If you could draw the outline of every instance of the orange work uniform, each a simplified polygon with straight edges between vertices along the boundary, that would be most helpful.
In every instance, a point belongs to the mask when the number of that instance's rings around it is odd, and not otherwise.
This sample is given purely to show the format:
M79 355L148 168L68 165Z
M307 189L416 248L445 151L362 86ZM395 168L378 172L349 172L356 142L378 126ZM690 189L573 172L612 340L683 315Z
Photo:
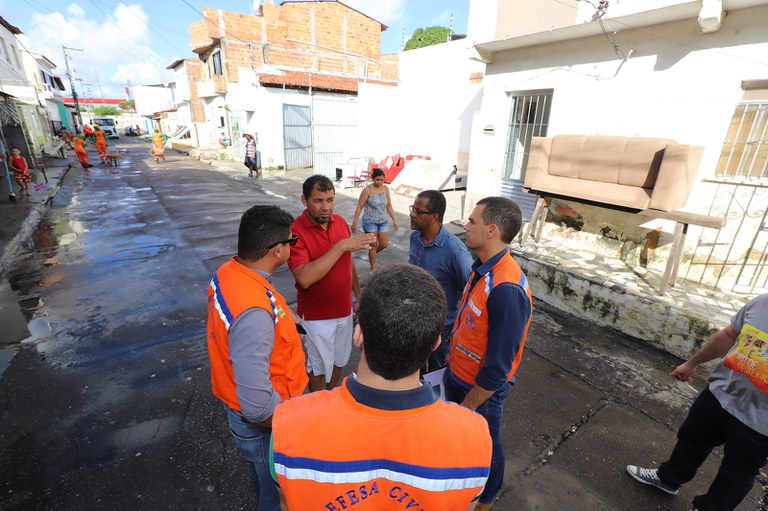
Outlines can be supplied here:
M104 131L97 127L94 130L95 141L95 145L101 161L104 162L106 161L107 149L107 140Z
M84 140L79 135L73 138L74 149L77 157L84 169L89 165L89 160L86 151L84 147Z
M481 492L488 477L491 454L491 441L487 425L482 416L455 404L435 399L429 386L409 391L408 398L398 396L398 400L411 399L416 407L395 410L372 407L357 401L349 389L365 389L378 393L384 392L364 387L350 375L339 387L327 392L317 392L286 401L277 406L273 419L274 472L287 501L288 509L321 511L403 509L419 510L464 511ZM426 391L426 398L415 399L416 395L422 396Z
M475 278L475 271L473 270L466 285L452 336L450 354L450 372L469 387L475 386L475 379L485 362L488 341L489 325L487 302L493 288L502 283L511 283L520 287L525 291L532 309L532 295L526 278L516 261L507 251L495 265L483 278L484 282L479 282L468 292L469 287ZM532 315L529 314L519 347L506 377L507 382L512 379L520 363Z
M213 394L233 410L242 411L237 396L232 365L230 358L228 336L230 326L241 313L252 308L262 308L271 315L275 323L273 346L269 361L270 380L273 387L283 400L302 394L308 383L301 340L284 299L265 278L232 258L218 269L211 282L208 291L208 324L207 339L210 362Z

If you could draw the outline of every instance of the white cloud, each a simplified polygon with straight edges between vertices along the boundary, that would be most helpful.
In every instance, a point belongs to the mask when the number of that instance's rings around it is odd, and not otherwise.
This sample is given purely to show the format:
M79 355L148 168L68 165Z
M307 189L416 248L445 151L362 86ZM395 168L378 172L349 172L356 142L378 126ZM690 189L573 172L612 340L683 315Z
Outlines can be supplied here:
M67 12L76 17L84 17L85 13L85 12L81 6L73 3L74 4L70 4L67 8Z
M389 25L399 23L405 21L405 14L406 0L342 0L343 3L384 24Z
M452 11L448 9L446 9L430 20L429 26L443 26L447 27L451 24L451 19Z
M151 40L147 23L148 16L140 5L126 5L120 2L113 12L103 11L106 16L105 21L95 21L92 17L102 13L89 11L90 20L82 9L74 3L67 8L68 15L60 12L45 14L39 12L33 13L25 44L29 49L43 54L58 66L57 71L63 75L67 70L61 46L76 48L84 51L67 50L70 56L70 65L79 78L90 85L90 89L94 96L100 96L99 81L106 97L123 97L126 82L129 77L133 84L156 83L172 80L172 74L164 68L168 65L149 45ZM78 92L83 93L77 84ZM63 81L68 84L65 76Z

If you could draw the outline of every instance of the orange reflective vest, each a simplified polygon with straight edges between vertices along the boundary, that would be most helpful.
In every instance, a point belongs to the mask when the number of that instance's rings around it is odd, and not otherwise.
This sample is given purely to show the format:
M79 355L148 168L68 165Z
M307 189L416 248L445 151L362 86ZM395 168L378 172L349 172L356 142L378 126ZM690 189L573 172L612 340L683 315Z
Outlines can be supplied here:
M476 376L485 363L489 326L487 302L493 288L502 283L510 283L522 287L527 295L532 308L532 295L526 278L518 264L507 251L495 265L469 291L476 274L472 271L462 296L461 304L452 335L450 354L450 370L453 375L470 386L474 386ZM505 381L510 381L520 363L532 315L528 315L522 339Z
M100 129L95 129L93 133L94 133L95 139L96 144L102 144L106 145L108 143L107 142L104 131Z
M428 405L406 410L381 410L358 403L350 393L345 379L341 386L331 391L316 392L279 404L273 417L273 442L275 475L287 501L287 509L326 511L404 509L418 510L465 511L472 500L482 492L488 476L492 447L487 423L482 416L454 404L438 400Z
M79 153L86 153L84 146L84 140L78 137L73 138L74 150Z
M302 394L308 383L301 340L284 299L265 278L232 258L218 269L208 288L208 321L207 338L210 361L213 394L233 410L242 411L237 398L234 376L229 354L228 335L229 329L239 315L246 310L254 307L266 310L275 320L274 343L270 359L270 381L283 400Z

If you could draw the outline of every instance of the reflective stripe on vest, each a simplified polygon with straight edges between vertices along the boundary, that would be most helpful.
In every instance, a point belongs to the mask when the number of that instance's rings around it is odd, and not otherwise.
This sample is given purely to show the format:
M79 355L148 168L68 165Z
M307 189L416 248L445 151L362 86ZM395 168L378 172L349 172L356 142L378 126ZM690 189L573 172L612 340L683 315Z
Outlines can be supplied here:
M233 259L222 265L212 279L208 291L208 348L211 365L212 392L233 410L242 411L237 396L232 366L229 354L229 330L237 317L248 309L259 308L268 312L274 321L275 327L269 368L271 385L283 400L303 393L308 381L305 364L305 357L296 327L290 316L286 314L287 305L284 299L264 277Z
M460 309L451 335L450 368L451 373L468 387L474 386L476 377L484 363L487 347L489 324L487 302L491 292L495 287L503 283L510 283L521 287L528 297L532 313L532 296L527 279L517 263L507 251L493 267L471 288L476 274L473 270L463 292ZM520 362L531 318L529 313L519 348L507 374L507 381L511 380Z
M438 509L442 511L464 511L472 500L482 491L490 471L491 443L487 424L481 416L455 404L438 401L418 408L403 410L381 410L357 403L349 392L346 379L341 386L331 391L305 395L279 404L273 417L274 468L289 509L341 510L355 504L361 504L357 509L389 509L398 506L414 509Z

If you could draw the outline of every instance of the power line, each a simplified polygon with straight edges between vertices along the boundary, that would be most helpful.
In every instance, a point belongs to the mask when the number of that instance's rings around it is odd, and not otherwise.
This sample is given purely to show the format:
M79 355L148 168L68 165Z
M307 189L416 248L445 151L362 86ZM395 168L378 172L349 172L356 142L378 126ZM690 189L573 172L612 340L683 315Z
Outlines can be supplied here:
M206 17L205 14L200 11L192 5L186 0L182 0L182 2L189 6L192 10L198 14L206 21L210 23L216 27L216 28L220 28L218 24L211 20ZM235 35L230 32L225 28L223 28L224 32L234 39L237 40L241 40L241 38Z

